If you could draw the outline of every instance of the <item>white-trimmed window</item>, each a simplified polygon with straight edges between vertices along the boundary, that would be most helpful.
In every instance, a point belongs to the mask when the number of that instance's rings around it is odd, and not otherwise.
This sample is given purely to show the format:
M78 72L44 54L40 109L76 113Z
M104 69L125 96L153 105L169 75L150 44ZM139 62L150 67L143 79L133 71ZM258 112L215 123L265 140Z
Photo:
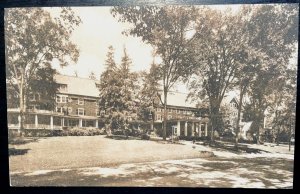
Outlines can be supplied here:
M78 115L84 115L84 108L77 108L76 113Z
M162 118L160 114L157 114L156 116L156 120L160 120L158 121L162 120Z
M66 103L68 99L68 97L64 95L57 95L56 98L56 102L59 103Z
M72 113L72 107L68 107L68 113Z
M78 105L84 105L84 99L82 98L78 98Z

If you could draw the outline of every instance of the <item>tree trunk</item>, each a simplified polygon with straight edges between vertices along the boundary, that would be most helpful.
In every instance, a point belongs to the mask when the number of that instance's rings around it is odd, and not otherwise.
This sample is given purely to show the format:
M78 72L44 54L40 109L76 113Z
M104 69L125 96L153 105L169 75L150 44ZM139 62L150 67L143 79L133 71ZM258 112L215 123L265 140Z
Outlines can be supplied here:
M214 142L214 137L215 129L221 127L221 126L219 122L220 119L219 118L220 115L219 112L220 105L219 104L211 106L210 116L211 118L211 142ZM212 103L210 104L214 104L216 103Z
M164 90L164 113L163 128L163 140L166 140L166 136L167 120L167 91L165 87Z
M19 135L22 136L23 136L24 130L25 112L25 105L24 98L25 100L24 89L24 84L23 75L21 78L20 88L19 89L20 93L19 97L20 113L20 122Z
M154 111L155 113L154 108L154 100L152 100L152 111L151 124L151 134L154 130L154 117L155 119Z
M236 129L235 134L236 132L235 143L235 147L238 151L238 143L239 137L240 127L239 129L240 119L241 109L242 105L242 101L244 93L242 90L242 87L241 89L239 98L238 111L238 115L236 125Z

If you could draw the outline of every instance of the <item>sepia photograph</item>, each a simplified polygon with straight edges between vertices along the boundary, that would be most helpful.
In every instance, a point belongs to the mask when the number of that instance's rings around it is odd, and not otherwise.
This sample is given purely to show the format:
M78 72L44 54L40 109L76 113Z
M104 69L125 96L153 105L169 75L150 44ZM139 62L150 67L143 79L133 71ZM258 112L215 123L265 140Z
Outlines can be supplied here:
M56 186L121 187L166 187L294 189L294 163L298 53L299 4L288 3L264 4L173 5L105 6L37 7L9 7L4 10L5 63L6 73L7 117L10 187Z

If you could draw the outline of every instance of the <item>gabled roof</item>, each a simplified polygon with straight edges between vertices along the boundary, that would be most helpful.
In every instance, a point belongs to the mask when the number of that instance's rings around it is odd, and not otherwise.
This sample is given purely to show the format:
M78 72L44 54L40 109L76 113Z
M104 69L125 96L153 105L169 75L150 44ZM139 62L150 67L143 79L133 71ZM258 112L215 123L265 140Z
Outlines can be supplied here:
M86 78L82 78L73 76L62 75L56 74L54 78L58 84L66 84L67 86L67 90L65 91L59 90L60 93L78 95L92 97L99 97L99 90L96 85L99 81Z
M237 104L237 99L235 98L239 95L235 92L233 91L226 93L223 98L222 101L223 102L220 104L225 105L232 103L232 102Z
M189 99L187 99L188 95L189 94L178 92L169 91L167 97L167 105L172 106L178 106L185 107L196 108L197 103L196 101L192 101ZM164 98L163 92L161 96L162 102Z

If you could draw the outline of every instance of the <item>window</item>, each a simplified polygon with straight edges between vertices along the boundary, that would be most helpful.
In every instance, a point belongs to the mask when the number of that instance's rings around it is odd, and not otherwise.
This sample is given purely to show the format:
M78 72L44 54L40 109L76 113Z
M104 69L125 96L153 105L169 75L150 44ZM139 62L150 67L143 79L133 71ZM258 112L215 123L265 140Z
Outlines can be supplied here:
M68 102L72 102L72 98L68 98Z
M98 109L96 109L96 115L99 116L100 116L100 110Z
M161 112L161 108L157 108L157 112Z
M40 100L40 95L36 93L34 94L30 94L29 96L29 100L32 101L36 101Z
M84 109L83 108L79 108L76 110L76 114L79 115L84 115Z
M172 119L172 115L168 115L168 119Z
M60 84L59 86L59 90L62 92L66 92L67 90L67 84Z
M171 113L172 111L172 109L168 109L168 112Z
M68 98L66 97L68 96L58 95L57 94L56 101L58 103L66 103Z
M78 105L84 105L84 99L80 98L78 98Z
M62 107L56 107L56 112L62 113Z
M68 113L71 113L72 111L72 107L68 107Z
M156 120L162 120L161 115L157 114L156 116Z

